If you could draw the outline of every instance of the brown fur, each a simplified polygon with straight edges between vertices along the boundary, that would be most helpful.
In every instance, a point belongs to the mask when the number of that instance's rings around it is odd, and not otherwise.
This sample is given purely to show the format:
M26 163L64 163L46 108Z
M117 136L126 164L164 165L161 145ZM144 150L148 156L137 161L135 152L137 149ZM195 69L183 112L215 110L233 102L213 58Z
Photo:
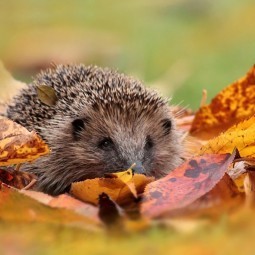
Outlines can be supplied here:
M108 69L104 69L97 67L86 67L82 65L62 65L41 73L32 84L19 95L8 108L8 117L30 129L35 129L48 142L52 151L50 155L39 159L34 163L25 166L25 170L35 173L39 179L37 189L54 195L62 193L75 181L102 176L106 173L120 171L127 168L135 162L141 165L134 170L158 178L162 177L181 163L180 153L181 149L180 135L175 126L175 122L167 102L156 93L144 88L140 82L132 78ZM39 83L53 87L59 99L56 105L51 107L43 104L37 97L35 88Z

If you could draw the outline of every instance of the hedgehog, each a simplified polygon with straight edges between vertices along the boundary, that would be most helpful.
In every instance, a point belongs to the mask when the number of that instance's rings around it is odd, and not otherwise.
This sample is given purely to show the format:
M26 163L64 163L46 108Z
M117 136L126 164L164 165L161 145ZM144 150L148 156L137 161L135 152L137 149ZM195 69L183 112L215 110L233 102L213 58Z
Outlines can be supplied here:
M51 150L50 154L40 158L33 162L22 166L24 170L35 174L38 178L36 189L52 195L57 195L68 191L71 183L103 176L108 173L123 171L133 165L133 172L157 178L163 177L178 166L182 162L181 153L182 148L180 131L176 129L175 117L167 100L160 96L156 91L145 88L143 84L135 78L127 76L114 70L92 66L74 65L57 65L40 72L31 83L16 96L8 106L6 116L30 130L35 130L48 144ZM41 85L52 87L58 99L56 104L50 106L44 103L38 98L37 89Z

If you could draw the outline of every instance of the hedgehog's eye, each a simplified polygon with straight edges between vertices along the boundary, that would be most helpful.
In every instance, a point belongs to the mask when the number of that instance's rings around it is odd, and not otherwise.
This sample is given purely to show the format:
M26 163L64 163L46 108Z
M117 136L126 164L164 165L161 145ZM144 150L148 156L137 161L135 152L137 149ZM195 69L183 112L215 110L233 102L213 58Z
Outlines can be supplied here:
M172 123L170 119L164 119L162 122L162 126L164 129L164 135L168 135L170 132L172 125Z
M146 139L146 141L144 149L146 150L150 150L153 146L154 144L150 136L147 136Z
M85 124L83 119L76 119L72 122L73 130L73 134L75 138L78 138L79 137L79 133L83 130L85 129Z
M98 147L101 149L105 150L109 150L113 148L114 144L111 138L107 137L105 138L104 138L98 143Z

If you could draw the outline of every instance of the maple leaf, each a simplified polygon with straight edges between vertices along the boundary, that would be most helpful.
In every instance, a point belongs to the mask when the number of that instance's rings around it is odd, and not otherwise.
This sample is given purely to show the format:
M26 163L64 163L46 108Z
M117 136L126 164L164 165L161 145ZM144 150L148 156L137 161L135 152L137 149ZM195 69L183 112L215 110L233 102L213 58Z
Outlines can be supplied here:
M209 105L205 105L200 108L196 114L191 128L190 133L194 136L204 139L209 139L217 135L221 132L224 131L233 125L251 116L255 113L255 65L249 71L245 77L240 79L224 89L220 93L214 97Z

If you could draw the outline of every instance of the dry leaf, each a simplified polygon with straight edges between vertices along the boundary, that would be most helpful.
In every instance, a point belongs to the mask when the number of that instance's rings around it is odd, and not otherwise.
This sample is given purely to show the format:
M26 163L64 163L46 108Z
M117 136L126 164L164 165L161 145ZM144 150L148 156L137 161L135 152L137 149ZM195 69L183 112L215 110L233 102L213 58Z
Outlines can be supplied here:
M74 211L61 208L53 208L38 201L26 195L29 191L19 191L13 188L7 186L3 184L0 184L0 216L1 220L13 222L31 223L32 222L57 224L62 225L74 225L78 227L94 230L98 230L98 221L95 221L95 215L81 215Z
M133 181L132 181L134 173L133 172L132 168L133 164L128 170L121 172L106 174L105 173L105 177L111 177L118 178L122 181L127 185L134 196L136 199L137 197L137 193L135 185Z
M221 180L208 192L190 204L182 208L171 210L163 215L165 217L178 218L176 217L189 218L204 218L204 217L208 218L210 217L211 219L220 217L223 214L233 212L233 210L238 208L244 204L244 193L240 192L234 181L230 178L228 174L225 174Z
M58 99L56 95L55 91L52 87L45 85L40 85L38 86L37 87L37 92L39 100L43 103L49 106L54 106L57 102Z
M187 161L163 178L149 184L147 186L144 193L141 208L141 213L147 217L152 218L157 217L172 210L182 208L190 204L212 189L220 180L223 177L229 166L234 161L235 153L231 154L233 155L227 154L220 155L216 154L207 155L196 157Z
M85 203L72 197L68 195L64 194L54 197L44 193L30 190L21 190L19 192L37 201L53 208L62 208L74 211L98 223L100 222L99 218L98 217L98 208L90 204Z
M34 175L30 173L16 170L10 167L9 167L5 169L1 169L0 167L0 181L10 186L14 187L18 189L22 189L28 187L28 185L32 182L38 178Z
M99 195L99 217L108 228L112 228L116 229L116 227L118 231L123 228L123 216L124 216L123 212L119 206L112 200L111 199L107 194L103 193Z
M232 167L228 170L228 174L235 183L237 187L240 192L244 192L244 180L247 173L246 166L246 162L242 161L238 162L237 163L235 159L235 161ZM242 160L242 158L241 158L237 160Z
M250 208L255 208L255 172L253 171L248 171L248 173L245 178L244 183L244 188L246 196L246 206Z
M134 195L137 193L142 193L146 185L155 179L151 177L146 177L145 175L139 174L134 174L130 180L130 169L119 173L118 174L114 173L115 176L120 176L120 178L116 177L117 178L99 178L84 180L86 181L72 183L70 193L85 202L89 202L93 204L98 204L98 198L101 193L105 193L114 201L121 205L125 204L135 199L137 197ZM136 189L135 194L131 184L133 182Z
M16 123L15 123L8 119L0 116L0 166L6 166L14 164L18 164L32 161L43 155L49 153L49 148L45 143L34 131L30 132L28 130Z
M233 125L255 114L255 65L249 71L245 77L235 82L221 91L217 96L213 98L210 104L201 107L196 114L191 129L190 133L194 136L204 139L209 139L217 135L221 132L226 130Z
M206 153L218 153L216 154L231 153L236 147L239 152L241 157L254 157L255 153L255 116L251 117L251 118L231 127L225 132L221 134L217 137L208 141L205 145L200 148L199 154L202 155Z
M133 178L134 172L133 174L132 165L128 170L120 172L115 173L111 173L105 174L105 177L112 178L117 178L123 182L126 183L130 182Z

